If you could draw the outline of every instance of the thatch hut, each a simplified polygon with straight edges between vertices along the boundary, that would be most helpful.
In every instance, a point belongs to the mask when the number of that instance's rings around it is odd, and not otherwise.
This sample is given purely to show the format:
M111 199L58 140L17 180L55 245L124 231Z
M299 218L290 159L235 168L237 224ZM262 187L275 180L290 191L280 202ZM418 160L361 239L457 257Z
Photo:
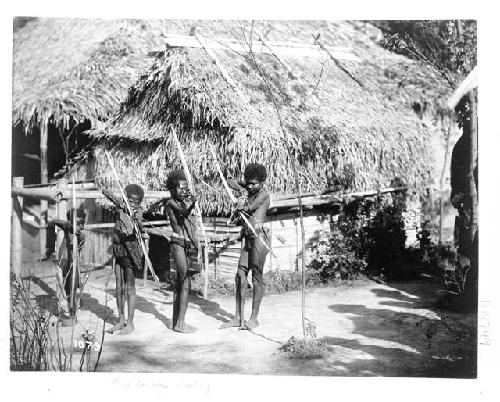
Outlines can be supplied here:
M15 18L14 23L13 48L13 106L12 123L13 127L12 158L13 176L24 176L25 184L48 183L53 175L66 170L66 163L89 144L89 140L82 132L91 128L97 128L108 119L126 97L128 89L153 62L147 55L149 51L162 45L163 21L50 18ZM46 217L46 204L42 202L41 211L33 207L34 215L41 215L39 226L41 230L40 243L41 253L45 248L44 228ZM90 160L86 170L93 171Z
M377 189L388 185L394 177L399 176L418 194L429 184L433 162L430 144L435 128L432 120L422 120L422 110L431 111L437 116L450 92L439 77L425 66L383 49L378 43L380 32L368 23L357 22L293 21L222 21L173 21L166 24L164 46L158 49L157 59L149 71L130 88L127 99L103 129L93 130L91 134L98 142L95 148L95 181L99 186L112 187L114 182L103 154L104 149L110 151L124 182L138 182L150 189L164 189L167 171L181 166L169 131L175 127L182 143L195 180L203 186L202 206L206 215L215 216L227 215L229 206L207 149L214 147L227 176L239 177L246 163L256 161L264 162L269 172L268 187L274 194L296 192L291 165L297 160L302 191L319 190L339 184L347 191ZM274 230L284 226L289 243L282 253L292 256L279 265L283 268L292 265L298 254L292 249L298 245L294 224L280 216ZM322 227L310 221L307 235L312 236ZM197 33L189 38L194 25Z

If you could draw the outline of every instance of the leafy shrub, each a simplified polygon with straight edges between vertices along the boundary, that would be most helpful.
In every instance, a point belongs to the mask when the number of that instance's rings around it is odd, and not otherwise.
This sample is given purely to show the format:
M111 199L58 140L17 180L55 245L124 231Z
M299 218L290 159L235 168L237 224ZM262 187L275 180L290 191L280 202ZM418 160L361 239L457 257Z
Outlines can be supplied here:
M408 264L409 256L405 249L406 234L404 230L404 220L403 215L406 205L406 196L402 194L388 194L375 197L355 200L345 205L331 233L324 233L320 236L320 240L312 247L312 259L309 267L318 271L323 281L333 278L352 279L365 275L373 276L378 275L383 275L390 278L400 275L404 266Z
M349 240L339 229L335 229L331 234L327 235L323 233L319 242L314 245L312 249L312 259L309 267L318 272L319 276L323 282L333 279L354 279L358 277L365 271L366 263L363 259L357 257L353 247L349 244Z

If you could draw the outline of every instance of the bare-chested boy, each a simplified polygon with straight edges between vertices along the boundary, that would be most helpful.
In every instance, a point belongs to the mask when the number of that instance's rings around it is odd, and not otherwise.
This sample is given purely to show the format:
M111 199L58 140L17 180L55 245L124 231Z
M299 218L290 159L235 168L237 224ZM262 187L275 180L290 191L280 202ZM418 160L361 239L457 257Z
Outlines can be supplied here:
M250 164L245 168L244 175L245 182L240 184L248 193L248 198L245 203L237 207L238 212L245 215L253 227L259 239L254 233L242 220L243 229L242 231L244 246L239 261L235 279L236 285L236 311L234 319L222 325L221 329L232 327L239 327L243 329L252 329L258 326L258 314L263 295L263 268L268 250L264 244L270 245L270 237L267 229L263 226L270 203L270 194L262 187L267 177L266 169L262 164ZM253 296L252 311L249 321L245 322L244 311L246 288L246 283L248 272L252 271Z
M196 200L190 193L189 186L183 171L179 170L174 170L169 175L167 181L167 187L171 194L172 198L166 202L166 209L173 232L178 235L182 236L182 241L172 239L170 243L170 249L174 258L177 273L175 285L175 291L173 307L172 328L175 332L188 333L195 332L197 329L185 323L185 317L188 305L188 298L191 285L191 276L199 272L199 268L195 267L193 261L197 256L197 251L198 245L196 231L196 223L192 212L195 206Z
M101 191L116 207L118 213L113 234L113 252L117 265L115 268L116 284L116 295L119 318L119 322L106 332L113 333L117 331L117 335L126 335L134 332L134 317L136 298L135 277L135 273L142 268L142 263L143 253L139 243L138 236L145 238L148 236L143 227L142 222L142 216L143 212L141 206L144 195L143 189L138 184L130 184L125 187L125 191L132 213L131 217L125 202L111 192L105 189ZM124 309L125 303L125 292L127 293L128 303L128 316L126 321L125 319ZM134 227L134 220L140 233L136 233Z

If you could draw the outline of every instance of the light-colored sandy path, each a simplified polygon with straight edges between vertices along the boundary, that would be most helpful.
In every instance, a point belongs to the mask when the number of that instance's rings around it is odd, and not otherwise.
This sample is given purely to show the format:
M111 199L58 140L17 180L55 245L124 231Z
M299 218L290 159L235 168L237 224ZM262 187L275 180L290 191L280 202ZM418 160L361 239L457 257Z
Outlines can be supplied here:
M475 375L475 316L470 314L446 313L430 309L437 296L438 287L425 280L390 286L369 281L332 288L314 289L307 292L307 318L316 323L318 338L328 343L329 354L324 358L313 360L294 360L277 349L292 336L301 336L301 297L299 292L265 296L261 308L260 326L252 332L235 329L220 330L219 326L231 317L234 310L234 299L229 297L217 297L208 301L196 296L191 297L186 321L199 329L196 334L180 334L169 330L172 306L172 292L156 290L150 281L144 288L138 279L137 294L136 329L132 335L106 335L98 371L129 372L179 372L202 373L358 376L400 376L469 377ZM114 295L114 278L108 268L91 272L83 295L77 333L89 329L100 334L104 317L108 315L107 329L116 318L116 307ZM50 290L53 286L53 279L45 267L33 286L43 295L49 293L41 301L50 301ZM63 328L63 336L68 337L69 328ZM249 300L247 314L252 305Z

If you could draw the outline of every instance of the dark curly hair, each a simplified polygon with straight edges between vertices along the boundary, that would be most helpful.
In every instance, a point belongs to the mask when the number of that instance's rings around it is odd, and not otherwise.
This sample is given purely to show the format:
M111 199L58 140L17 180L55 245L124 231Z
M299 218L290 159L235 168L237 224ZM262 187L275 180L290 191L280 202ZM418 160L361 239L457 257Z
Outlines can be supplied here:
M81 219L85 221L86 219L86 214L84 210L80 208L76 210L76 215L77 219ZM72 222L73 218L73 210L71 209L72 210L68 211L66 215L69 222Z
M125 187L125 192L127 195L128 196L132 195L136 195L140 198L139 199L141 203L144 197L144 191L141 186L140 186L136 184L130 184Z
M173 190L178 182L182 180L187 180L185 175L183 171L181 170L174 170L169 173L167 180L167 189L169 190Z
M267 177L267 174L266 169L263 165L256 163L252 163L247 165L244 171L244 177L246 181L251 180L265 181Z
M469 121L471 117L471 100L469 95L464 95L455 107L455 113L457 118L457 122L459 127L460 128L464 127L465 123Z

